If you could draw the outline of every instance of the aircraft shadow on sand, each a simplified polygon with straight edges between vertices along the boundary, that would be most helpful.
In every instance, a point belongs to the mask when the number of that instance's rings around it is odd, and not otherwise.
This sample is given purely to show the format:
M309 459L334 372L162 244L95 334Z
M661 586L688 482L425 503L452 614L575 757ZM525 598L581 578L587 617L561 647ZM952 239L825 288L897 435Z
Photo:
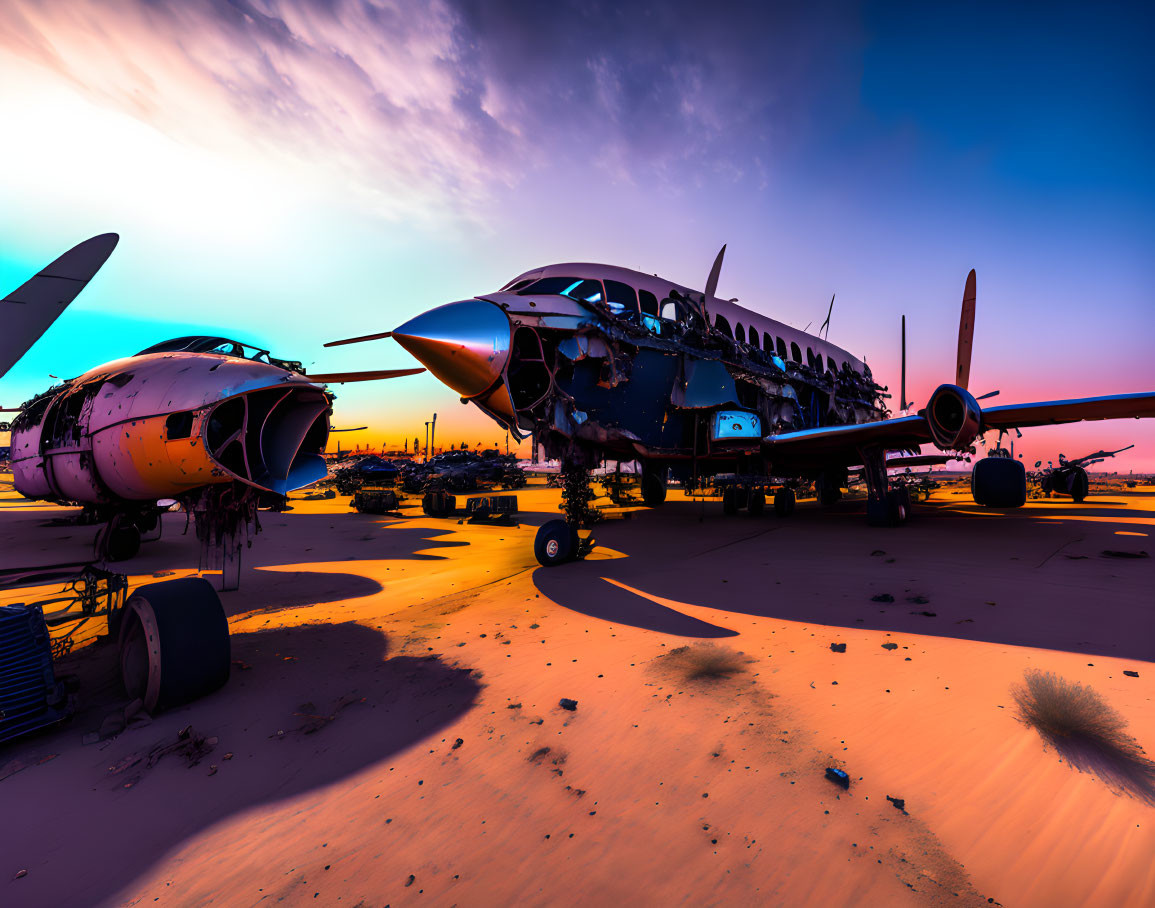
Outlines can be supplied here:
M27 752L60 754L52 762L25 770L4 787L5 808L17 816L59 816L67 799L67 822L8 824L0 834L0 848L14 866L29 867L28 883L39 887L39 904L105 903L188 839L249 809L288 800L321 789L377 764L387 776L384 760L422 740L429 740L473 706L480 688L467 669L451 668L435 657L387 656L387 638L378 631L352 622L335 625L316 624L232 634L233 677L221 691L119 735L94 762L93 749L80 746L82 733L98 728L105 715L125 706L113 684L99 684L100 677L112 674L113 651L77 663L77 670L93 675L82 684L91 694L87 708L62 728L0 750L0 765ZM175 742L178 730L190 725L203 736L220 736L214 750L192 769L180 754L165 755L153 768L111 773L109 769L161 743ZM83 879L62 879L35 872L56 852L85 856Z
M584 561L534 571L533 581L540 594L567 608L613 623L686 637L721 637L736 634L719 616L705 619L692 614L692 607L819 625L946 637L1155 661L1155 642L1149 632L1150 611L1143 581L1148 560L1102 558L1103 543L1083 543L1085 533L1111 533L1112 524L1050 519L1041 522L1029 511L979 517L946 508L919 509L918 532L864 531L854 514L800 508L788 522L769 518L726 518L708 512L701 523L697 504L666 503L660 516L644 514L633 525L605 524L596 529L600 544L624 553L626 558ZM1108 575L1122 577L1119 595L1108 597L1090 590ZM1130 539L1118 549L1145 548ZM1081 506L1071 505L1071 516L1087 514ZM875 595L892 595L891 601L873 601ZM963 553L956 552L961 537L967 539ZM1030 523L1030 538L1024 538L1023 522Z

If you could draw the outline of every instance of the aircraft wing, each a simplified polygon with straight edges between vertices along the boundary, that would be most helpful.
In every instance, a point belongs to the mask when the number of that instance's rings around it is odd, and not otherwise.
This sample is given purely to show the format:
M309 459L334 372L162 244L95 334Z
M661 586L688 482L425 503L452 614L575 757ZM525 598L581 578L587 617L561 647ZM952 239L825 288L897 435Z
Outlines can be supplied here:
M308 374L304 377L318 384L325 384L366 381L382 380L416 374L427 371L423 368L406 368L402 369L335 373L326 373Z
M1091 420L1127 418L1155 418L1155 392L1131 393L1070 400L1040 402L993 407L982 411L982 422L984 429L1008 429Z
M0 334L0 378L4 375L45 332L99 270L111 254L119 239L118 234L110 233L90 238L66 252L14 291L0 301L0 324L5 328Z
M881 447L888 450L902 450L915 447L931 441L930 429L925 418L917 414L880 421L785 432L763 438L763 448L774 462L812 461L818 463L862 463L859 452L862 448Z
M861 449L905 450L932 441L929 426L924 416L912 415L867 423L825 427L776 434L763 438L763 449L777 465L812 465L861 463ZM1128 418L1155 418L1155 392L1134 393L1069 400L1039 402L991 407L982 411L981 431L996 430L1093 420ZM888 465L910 465L889 460Z

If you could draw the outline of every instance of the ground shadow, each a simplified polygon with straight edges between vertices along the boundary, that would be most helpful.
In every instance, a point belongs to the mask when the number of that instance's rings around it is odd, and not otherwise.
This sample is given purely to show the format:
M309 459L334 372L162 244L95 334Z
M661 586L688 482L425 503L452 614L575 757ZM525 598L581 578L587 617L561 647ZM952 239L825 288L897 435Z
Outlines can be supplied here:
M388 757L430 736L472 708L480 688L468 669L453 668L436 658L388 657L385 636L358 624L309 625L233 635L234 672L224 689L101 744L81 747L81 736L123 703L113 682L115 654L110 650L83 663L91 676L82 688L88 707L67 725L47 734L0 747L0 764L56 753L56 758L0 780L5 815L21 820L0 825L4 903L41 904L97 904L111 898L169 852L207 827L254 807L284 800L333 783L377 764L386 774ZM167 755L126 789L123 783L137 773L110 773L110 768L175 738L186 725L218 740L211 753L192 769L180 754ZM18 869L27 869L27 877L8 884Z
M383 586L371 578L352 573L257 569L247 573L242 589L219 594L228 617L245 613L272 613L307 606L319 605L374 595L383 591Z
M857 502L828 511L802 504L791 518L722 516L719 507L673 501L632 521L600 525L596 531L600 543L628 556L536 569L533 580L541 593L569 609L609 621L687 637L718 636L723 619L679 613L676 603L796 622L958 638L1155 661L1155 637L1150 632L1151 560L1101 558L1101 550L1120 547L1114 531L1131 526L1122 522L1045 519L1030 511L966 513L949 501L920 506L907 527L891 528L866 527ZM1130 509L1119 520L1150 516L1147 511ZM609 579L638 590L641 595L610 583ZM1072 506L1073 518L1087 512Z
M250 537L251 545L243 551L242 591L254 577L252 568L288 564L309 564L364 560L444 560L450 550L466 546L470 543L452 538L454 530L429 527L413 527L404 522L356 514L320 514L260 512L262 531ZM51 512L10 512L0 515L0 549L5 567L93 560L93 543L98 526L44 526L45 521L55 515ZM164 514L161 539L143 544L138 555L113 567L131 575L197 569L201 552L192 527L183 513Z

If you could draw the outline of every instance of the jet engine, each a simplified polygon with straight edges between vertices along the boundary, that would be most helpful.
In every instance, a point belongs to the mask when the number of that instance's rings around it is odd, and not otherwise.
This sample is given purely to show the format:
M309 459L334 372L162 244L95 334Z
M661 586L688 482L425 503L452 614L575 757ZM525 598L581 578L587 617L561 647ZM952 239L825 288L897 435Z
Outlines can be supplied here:
M925 414L932 438L936 446L945 451L961 451L969 448L979 433L981 426L981 410L975 398L964 388L953 384L942 384L932 394L925 410Z

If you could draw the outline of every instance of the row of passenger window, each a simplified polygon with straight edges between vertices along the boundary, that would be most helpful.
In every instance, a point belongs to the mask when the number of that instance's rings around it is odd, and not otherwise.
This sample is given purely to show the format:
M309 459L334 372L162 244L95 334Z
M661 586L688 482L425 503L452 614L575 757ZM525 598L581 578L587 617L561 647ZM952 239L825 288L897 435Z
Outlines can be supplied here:
M675 320L677 308L669 302L660 309L656 296L645 289L637 290L624 283L607 279L603 281L573 277L547 277L517 281L503 288L508 292L514 292L520 295L562 295L592 303L604 302L613 312L639 311L644 315ZM715 318L715 327L728 336L742 343L748 343L782 359L803 364L802 351L796 342L791 342L788 350L786 340L763 332L759 344L759 332L753 325L747 328L738 322L732 331L729 321L719 314ZM805 363L817 372L824 371L823 356L807 346ZM826 356L826 369L836 373L838 366L832 357Z
M719 314L715 318L715 327L723 333L742 343L748 343L752 346L759 347L767 353L772 355L776 354L783 360L790 360L801 365L803 361L801 349L796 342L790 342L788 352L786 340L782 337L774 338L770 333L762 332L760 344L758 330L753 326L749 326L748 331L741 323L737 323L732 331L727 320ZM823 356L807 346L805 363L817 372L824 372ZM835 373L839 368L833 357L827 356L825 369Z

